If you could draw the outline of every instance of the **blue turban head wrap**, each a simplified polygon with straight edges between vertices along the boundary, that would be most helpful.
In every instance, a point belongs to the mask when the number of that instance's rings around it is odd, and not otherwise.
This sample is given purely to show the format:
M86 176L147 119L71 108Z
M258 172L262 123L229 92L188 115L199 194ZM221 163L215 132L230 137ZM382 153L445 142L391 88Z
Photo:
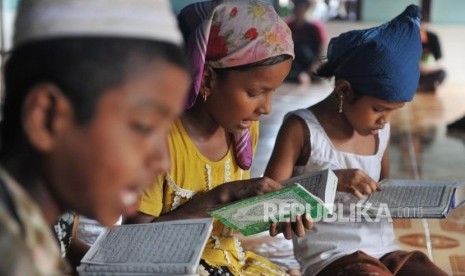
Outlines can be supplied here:
M420 36L420 7L411 4L399 15L389 22L377 27L361 30L355 30L344 33L330 40L327 56L328 60L318 71L317 75L324 77L334 76L338 79L344 79L349 82L354 90L365 95L393 102L406 102L412 100L419 81L419 63L422 52L422 48Z

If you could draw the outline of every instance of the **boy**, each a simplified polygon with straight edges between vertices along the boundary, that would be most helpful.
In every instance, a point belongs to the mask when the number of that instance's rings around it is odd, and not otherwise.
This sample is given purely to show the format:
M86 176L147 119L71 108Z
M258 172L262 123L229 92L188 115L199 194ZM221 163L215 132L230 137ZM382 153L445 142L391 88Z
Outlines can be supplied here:
M29 0L21 3L18 11L13 49L5 70L6 96L3 109L0 157L0 167L0 275L51 275L62 274L65 267L51 233L51 227L62 212L73 211L96 219L105 226L111 226L122 213L132 213L136 211L139 192L148 187L155 177L169 168L166 141L168 127L181 111L188 82L188 76L180 47L181 37L167 1L140 0L129 3L124 0L65 1L57 0Z

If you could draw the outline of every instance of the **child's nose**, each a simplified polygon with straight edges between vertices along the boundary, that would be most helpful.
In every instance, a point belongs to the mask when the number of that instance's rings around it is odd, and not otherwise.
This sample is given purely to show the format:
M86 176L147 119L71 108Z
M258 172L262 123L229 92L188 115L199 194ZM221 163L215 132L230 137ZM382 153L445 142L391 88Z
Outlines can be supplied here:
M383 125L387 122L386 121L382 116L380 119L379 117L377 124L382 125Z
M267 92L262 94L263 96L261 103L258 109L258 113L261 115L265 115L270 113L271 112L272 104L272 94L271 92Z
M147 157L147 166L150 171L156 176L163 174L169 171L171 163L169 154L167 141L159 141L154 144L152 149Z
M394 112L395 111L389 111L384 117L384 122L385 124L390 122L392 116Z
M378 124L384 125L385 124L389 123L391 118L391 113L385 115L384 116L379 118L378 120Z

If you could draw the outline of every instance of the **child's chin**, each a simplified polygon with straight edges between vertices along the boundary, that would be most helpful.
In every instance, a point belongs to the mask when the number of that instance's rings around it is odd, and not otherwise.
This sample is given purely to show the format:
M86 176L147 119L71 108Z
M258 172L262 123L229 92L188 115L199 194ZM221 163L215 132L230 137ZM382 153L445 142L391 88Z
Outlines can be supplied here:
M112 214L100 214L96 219L99 223L106 227L111 227L115 225L119 220L122 214L121 212L115 212Z
M368 136L372 135L371 130L364 130L362 131L357 131L358 134L362 136Z
M136 215L139 206L137 202L136 204L134 204L130 206L125 207L122 213L123 213L122 215L130 217L131 216L132 216Z

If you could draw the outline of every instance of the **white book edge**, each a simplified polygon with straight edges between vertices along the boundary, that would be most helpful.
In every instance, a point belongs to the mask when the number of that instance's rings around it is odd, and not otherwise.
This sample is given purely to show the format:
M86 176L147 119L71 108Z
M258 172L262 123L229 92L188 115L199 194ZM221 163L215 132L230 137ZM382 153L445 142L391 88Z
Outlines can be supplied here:
M89 274L101 272L106 272L97 270L93 271L88 269L93 266L102 268L109 267L116 269L118 267L132 267L136 268L151 267L155 268L170 267L175 267L185 271L189 274L194 273L198 270L198 267L202 253L211 233L213 226L213 218L202 218L200 219L189 219L158 222L152 223L157 225L164 224L168 225L183 224L190 224L199 223L208 226L203 236L198 239L202 239L202 243L197 244L193 249L196 253L196 257L191 262L182 264L168 263L141 263L127 262L119 264L120 263L109 263L92 261L93 256L95 255L100 248L100 244L105 238L112 228L109 228L102 232L94 243L85 255L81 261L81 265L77 268L78 272L85 274ZM136 227L145 226L150 227L151 223L146 224L140 224L118 225L113 227ZM125 272L112 271L109 273L123 273ZM140 274L144 273L134 272ZM193 269L194 271L189 271Z
M330 169L325 169L319 171L313 172L309 172L289 178L281 183L284 187L288 187L288 186L296 183L300 185L299 182L303 179L309 178L321 175L322 179L321 179L320 183L324 183L324 187L317 192L317 194L308 193L316 199L319 199L319 203L321 204L329 211L328 214L331 215L333 214L333 208L337 189L338 179L334 172ZM322 192L324 199L320 198ZM301 185L305 190L307 189Z

